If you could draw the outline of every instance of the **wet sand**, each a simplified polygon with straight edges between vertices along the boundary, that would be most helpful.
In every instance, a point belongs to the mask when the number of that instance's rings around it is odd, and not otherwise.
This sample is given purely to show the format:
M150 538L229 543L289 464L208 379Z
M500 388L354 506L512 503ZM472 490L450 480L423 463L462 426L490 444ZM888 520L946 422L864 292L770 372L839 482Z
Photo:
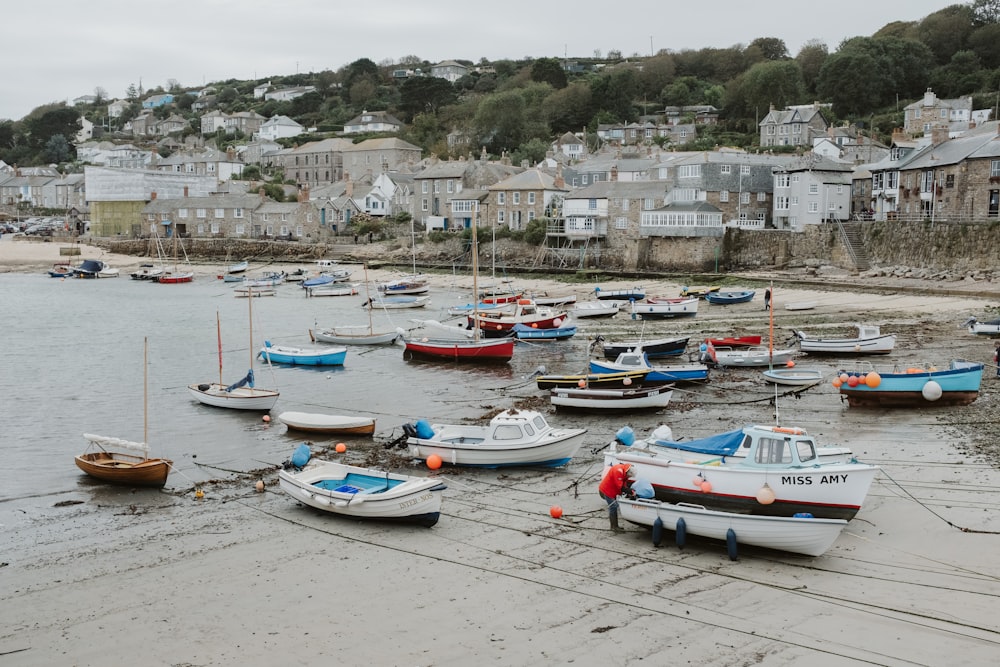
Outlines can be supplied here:
M631 526L622 534L611 534L596 486L603 461L599 449L622 424L633 423L641 436L660 419L682 437L702 436L750 422L773 423L775 391L752 370L715 371L709 384L676 390L670 407L653 418L610 417L592 429L586 445L567 468L552 471L447 469L434 473L403 463L414 474L437 474L448 483L441 521L432 529L351 521L307 510L278 490L274 469L224 475L197 501L192 491L121 493L97 505L80 493L18 501L3 510L5 539L0 551L0 665L182 665L289 664L468 665L472 660L501 665L627 664L770 665L992 665L1000 648L1000 590L997 429L1000 382L990 359L993 343L959 327L964 319L998 304L989 285L902 283L829 275L829 288L796 286L794 274L745 275L748 286L772 279L786 284L775 291L775 338L788 337L792 328L838 336L854 322L876 324L899 337L889 362L904 366L961 357L988 363L980 396L971 406L914 410L849 409L828 381L802 392L778 392L779 422L807 428L824 444L849 444L859 458L882 467L862 510L827 553L815 559L744 547L734 563L719 542L693 540L681 551L669 540L655 549L646 530ZM724 308L701 305L697 318L655 325L693 336L766 331L768 315L757 302ZM41 271L58 261L58 244L27 244L0 239L0 270ZM345 460L391 462L378 439L350 446ZM531 384L499 394L496 408L541 401ZM592 286L518 279L521 288L586 294ZM605 325L609 334L622 336L652 329L620 316ZM644 284L648 293L676 294L678 284L660 280ZM798 363L821 366L830 374L846 362L802 357ZM83 249L121 268L142 262ZM784 303L815 300L813 311L784 311ZM552 423L569 424L574 417L550 412ZM635 281L617 281L601 289L632 287ZM554 504L565 510L558 521L548 514ZM267 482L264 494L253 490L258 478Z

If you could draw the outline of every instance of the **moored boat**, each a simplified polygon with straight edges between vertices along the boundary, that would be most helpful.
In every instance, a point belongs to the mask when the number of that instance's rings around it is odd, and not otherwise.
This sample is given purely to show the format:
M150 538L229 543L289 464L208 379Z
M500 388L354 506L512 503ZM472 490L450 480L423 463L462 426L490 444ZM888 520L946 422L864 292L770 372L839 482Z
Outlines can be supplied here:
M595 300L593 301L584 301L575 303L572 310L573 316L578 319L585 318L596 318L613 317L619 313L621 307L619 301L609 300Z
M645 290L641 287L637 287L622 289L605 290L598 286L594 288L595 297L599 300L637 301L644 299L646 296Z
M652 339L646 340L642 339L619 341L608 341L599 335L596 340L601 343L603 355L607 360L615 360L621 353L641 349L649 359L681 355L685 350L690 337L676 337Z
M858 324L854 326L857 331L857 335L853 337L835 338L820 338L807 336L803 331L794 331L801 352L819 354L888 354L892 352L897 337L893 334L881 334L879 326Z
M578 374L554 375L539 375L535 378L537 388L544 390L563 388L591 387L598 388L624 388L634 385L642 385L649 371L641 369L612 372L597 372Z
M870 370L840 371L834 382L842 396L846 396L850 407L927 407L935 405L966 405L975 401L979 394L984 364L954 359L947 369L939 370L932 365L925 368L912 367L902 370L896 368L880 370L874 367Z
M290 429L311 433L357 435L371 435L375 433L375 418L292 411L287 411L279 414L278 419Z
M272 345L270 341L266 341L257 355L262 359L271 363L295 365L330 366L338 366L343 365L346 357L347 348L343 346L327 346L315 348L304 348L288 346Z
M686 298L677 298L661 299L654 302L644 302L632 301L630 305L632 318L656 319L697 316L699 298L694 297Z
M667 406L672 396L672 385L654 385L620 389L584 387L571 388L563 387L550 390L550 403L557 408L569 408L581 410L626 411L660 409Z
M976 317L972 316L964 324L968 329L969 333L994 337L995 336L1000 336L1000 319L995 319L983 322L979 322Z
M791 367L777 367L762 371L762 375L766 381L776 384L791 386L810 386L821 382L823 378L823 371L818 368L793 366Z
M435 338L421 337L404 339L404 358L416 358L479 363L507 363L513 356L515 341L512 337L484 339L450 338Z
M523 340L564 340L570 338L575 335L577 331L577 327L573 326L565 326L556 328L542 329L519 323L512 326L512 332L515 338Z
M705 294L703 298L709 303L715 305L729 305L750 302L755 297L755 290L729 291L719 291L712 291Z
M643 384L689 382L705 380L708 378L708 366L702 363L672 364L651 365L646 355L640 350L624 352L613 361L593 359L589 362L590 371L594 373L603 373L642 370L649 371L643 380Z

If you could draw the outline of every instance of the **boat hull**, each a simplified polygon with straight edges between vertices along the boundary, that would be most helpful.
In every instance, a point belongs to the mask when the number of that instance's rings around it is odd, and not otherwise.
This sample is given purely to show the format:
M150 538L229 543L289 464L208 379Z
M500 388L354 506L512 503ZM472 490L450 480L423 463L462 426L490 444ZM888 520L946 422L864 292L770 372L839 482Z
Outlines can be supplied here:
M682 299L675 303L670 302L656 303L642 303L634 301L631 304L631 314L633 319L659 319L696 316L698 308L698 299L694 298Z
M676 338L614 342L602 342L602 351L605 359L615 360L623 353L640 349L649 358L676 356L683 354L690 338Z
M74 460L78 468L90 476L105 482L123 485L162 488L165 484L173 462L167 459L145 459L141 457L102 451L77 455Z
M556 375L542 375L536 377L536 386L542 390L547 390L561 388L578 388L582 387L601 388L626 388L632 385L638 386L643 385L649 370L637 369L635 370L601 371L584 374Z
M254 388L243 386L230 391L226 391L226 386L216 383L189 384L188 388L191 396L203 404L215 407L257 411L268 411L272 409L279 397L279 392L274 390Z
M893 351L896 338L895 334L887 334L875 338L831 339L799 338L799 347L801 352L816 354L888 354Z
M715 305L728 305L752 302L756 292L751 290L749 291L737 291L733 292L725 291L718 291L706 293L703 298L709 303Z
M310 330L310 337L317 342L344 345L380 345L393 343L403 335L398 331L374 333L367 332L361 333L353 333L346 331L339 331L335 328L323 330Z
M271 363L294 365L325 366L339 366L344 364L347 352L346 347L331 347L327 349L316 349L296 348L281 346L265 346L259 352L258 356L262 359Z
M550 390L550 403L557 408L566 408L582 410L621 411L646 410L660 409L667 406L672 396L672 390L667 386L664 387L642 387L634 389L619 389L561 388Z
M847 524L846 520L790 516L784 517L740 514L711 510L698 505L666 503L654 500L634 500L622 498L619 502L619 510L623 519L640 525L654 526L659 520L663 527L676 533L695 535L728 542L731 534L737 543L812 556L819 556L828 550L835 542ZM679 543L684 540L678 536Z
M849 406L856 407L919 407L965 405L972 403L978 398L984 365L968 362L954 362L948 370L932 371L914 368L905 373L879 373L880 381L875 388L859 381L853 388L849 382L842 383L839 390L842 395L847 397ZM849 379L853 375L858 373L847 373Z
M640 370L648 370L647 374L643 380L643 384L660 383L689 382L708 380L708 367L703 364L678 364L674 366L669 365L655 366ZM620 364L598 360L590 360L590 369L591 373L613 373L631 370Z
M817 369L799 368L775 368L761 372L766 381L776 384L791 386L809 386L818 383L822 381L822 371Z
M375 431L375 418L354 417L290 411L280 413L277 418L290 429L312 433L355 435L373 435Z
M507 363L513 356L515 340L512 338L476 341L457 339L433 339L405 340L404 357L409 358L438 359L451 361L485 363Z
M290 497L306 505L328 513L366 520L387 520L412 522L431 528L439 519L443 492L447 486L435 479L412 477L326 461L313 460L300 470L279 470L279 486Z

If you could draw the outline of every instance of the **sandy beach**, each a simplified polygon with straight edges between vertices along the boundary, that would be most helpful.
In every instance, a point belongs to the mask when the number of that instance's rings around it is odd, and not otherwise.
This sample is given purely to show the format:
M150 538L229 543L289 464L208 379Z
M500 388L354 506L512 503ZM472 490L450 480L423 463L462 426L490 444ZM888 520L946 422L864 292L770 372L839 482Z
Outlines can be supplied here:
M630 419L610 417L567 467L556 470L429 470L390 458L381 440L352 443L343 460L399 464L406 473L438 475L447 485L440 523L430 529L346 520L303 508L278 489L276 468L223 473L197 500L193 489L118 494L112 503L93 503L81 492L10 502L0 509L6 541L0 548L0 665L420 665L674 665L993 665L1000 650L1000 515L998 511L1000 386L991 357L994 341L971 335L960 325L967 317L996 311L998 286L988 283L869 279L830 270L815 276L792 272L733 275L756 288L775 280L776 327L823 333L844 331L853 322L876 324L900 338L890 361L902 365L962 358L987 363L979 399L969 406L918 410L849 409L829 383L779 396L751 370L718 371L706 385L679 392L658 419L688 438L775 419L806 428L824 444L847 444L859 459L882 467L863 508L826 554L815 559L744 547L734 562L719 543L694 539L679 550L669 538L654 548L648 530L633 526L612 534L597 488L607 436ZM767 317L759 299L747 307L706 307L694 318L664 325L693 337L742 329L766 333ZM43 272L60 260L59 243L29 242L0 238L0 272ZM514 405L539 404L540 393L529 384L483 399L483 413ZM79 259L103 259L126 274L145 261L82 244ZM520 289L587 294L594 286L518 277ZM644 282L649 293L677 294L675 280ZM785 303L815 301L812 311L789 312ZM631 287L635 280L602 282L602 288ZM553 424L569 424L573 417L547 412ZM832 374L838 362L825 357L816 362ZM219 267L196 267L209 280ZM379 281L394 273L383 269L369 277ZM549 515L556 504L565 512L559 520ZM433 276L440 285L453 276Z

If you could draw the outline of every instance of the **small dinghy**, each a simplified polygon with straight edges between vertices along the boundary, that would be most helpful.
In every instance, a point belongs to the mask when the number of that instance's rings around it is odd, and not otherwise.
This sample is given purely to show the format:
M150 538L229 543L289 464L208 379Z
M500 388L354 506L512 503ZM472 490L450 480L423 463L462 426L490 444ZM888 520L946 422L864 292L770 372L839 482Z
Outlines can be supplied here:
M289 411L279 413L278 419L290 429L313 433L332 434L345 434L372 435L375 430L375 419L373 418Z

